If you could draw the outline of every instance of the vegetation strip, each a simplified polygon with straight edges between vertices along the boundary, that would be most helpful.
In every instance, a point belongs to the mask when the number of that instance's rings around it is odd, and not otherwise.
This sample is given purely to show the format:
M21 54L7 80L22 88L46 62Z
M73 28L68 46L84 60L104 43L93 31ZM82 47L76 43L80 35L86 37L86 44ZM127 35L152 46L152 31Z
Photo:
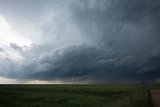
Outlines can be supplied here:
M151 107L150 94L150 90L151 86L145 85L0 85L0 107L12 107L10 106L19 107L36 107L34 106L43 107Z

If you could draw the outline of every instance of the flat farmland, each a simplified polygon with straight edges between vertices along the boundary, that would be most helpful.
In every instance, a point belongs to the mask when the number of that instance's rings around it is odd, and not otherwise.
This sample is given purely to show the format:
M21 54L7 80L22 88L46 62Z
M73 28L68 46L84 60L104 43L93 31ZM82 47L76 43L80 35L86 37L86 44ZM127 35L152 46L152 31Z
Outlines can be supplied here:
M0 107L152 107L150 94L151 86L141 85L80 85L76 84L78 85L0 85Z

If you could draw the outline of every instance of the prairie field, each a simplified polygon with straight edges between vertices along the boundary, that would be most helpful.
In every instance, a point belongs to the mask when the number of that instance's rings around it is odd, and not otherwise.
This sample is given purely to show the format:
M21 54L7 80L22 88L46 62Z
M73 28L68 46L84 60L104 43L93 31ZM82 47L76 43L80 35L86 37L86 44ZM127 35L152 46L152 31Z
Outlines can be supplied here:
M153 89L159 89L158 85L150 86L152 85L80 85L76 84L78 85L0 85L0 107L152 107L150 94L150 90Z

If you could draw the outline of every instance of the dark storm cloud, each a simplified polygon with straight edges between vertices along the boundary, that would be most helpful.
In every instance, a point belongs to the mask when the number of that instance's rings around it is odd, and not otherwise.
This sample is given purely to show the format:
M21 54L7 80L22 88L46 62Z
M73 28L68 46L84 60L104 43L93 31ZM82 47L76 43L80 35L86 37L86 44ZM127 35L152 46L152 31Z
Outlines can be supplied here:
M101 45L104 50L108 47L112 48L115 53L119 54L114 57L119 57L119 61L113 63L118 66L109 68L106 63L104 69L102 69L104 67L97 67L102 70L97 70L96 74L101 75L97 79L103 77L104 74L109 74L109 77L113 77L115 73L118 76L115 78L127 78L127 77L131 78L142 79L137 77L139 75L147 80L152 79L147 77L148 74L152 74L152 72L156 72L158 74L159 66L158 60L159 54L159 49L153 49L159 46L160 40L159 34L160 34L158 29L160 25L160 20L159 22L160 15L160 11L159 4L160 6L160 1L156 0L140 0L142 1L136 0L131 2L127 0L121 1L115 0L117 1L96 1L83 1L75 2L73 7L71 7L71 11L73 16L74 21L78 23L81 30L85 32L86 36L90 39L94 41L99 45ZM136 57L133 59L129 59L129 60L123 63L123 59L129 56ZM154 74L149 76L154 78L159 78L159 74L155 77ZM156 55L152 55L151 51L155 51ZM107 76L104 76L104 80L107 80ZM133 61L134 63L126 64ZM118 62L122 62L122 64L118 64ZM135 63L133 60L137 60ZM146 70L142 70L143 67ZM148 54L147 56L144 54ZM99 51L102 52L104 51ZM94 76L96 75L91 75Z
M44 36L40 36L43 42L39 44L32 44L32 49L23 53L23 55L28 59L25 63L20 65L16 67L16 71L11 77L19 78L32 79L54 80L59 79L67 79L78 78L78 80L89 80L95 83L127 82L149 82L160 78L160 32L159 28L160 28L160 0L135 0L133 1L125 0L77 0L68 0L70 1L59 2L57 1L54 3L57 9L55 12L53 8L54 14L52 18L41 27ZM16 50L23 50L15 44L11 44L11 47ZM51 7L47 3L45 7ZM43 9L38 12L42 13Z
M40 72L39 75L53 76L53 78L58 78L81 77L86 76L91 79L95 82L102 82L135 81L149 81L154 79L159 78L159 60L160 52L159 47L160 39L159 35L160 33L158 29L160 24L159 17L160 19L160 7L159 9L160 2L157 0L138 0L130 1L126 0L120 1L119 0L113 1L105 1L87 0L85 1L74 1L69 4L69 9L71 13L71 18L81 31L83 36L87 39L93 41L94 45L90 47L86 45L81 46L69 47L63 51L63 55L51 55L49 58L43 58L45 63L48 63L51 67L46 68L50 68L44 72ZM53 56L57 58L52 59Z
M140 1L136 0L131 2L127 0L121 1L116 0L114 1L102 1L94 1L96 2L94 8L89 7L90 1L83 2L82 0L81 4L82 6L76 6L80 4L74 5L71 10L73 14L73 19L78 23L81 30L86 32L90 39L95 39L96 42L99 42L107 45L111 45L115 47L116 49L119 48L125 50L129 52L133 52L133 51L127 49L134 48L134 49L138 47L142 49L138 50L137 48L134 52L139 52L139 51L143 50L147 50L149 48L153 48L154 44L159 42L159 29L158 31L159 23L159 16L160 18L159 9L159 1L147 0L142 0ZM107 5L102 5L106 8L105 9L96 7L99 2L106 4Z

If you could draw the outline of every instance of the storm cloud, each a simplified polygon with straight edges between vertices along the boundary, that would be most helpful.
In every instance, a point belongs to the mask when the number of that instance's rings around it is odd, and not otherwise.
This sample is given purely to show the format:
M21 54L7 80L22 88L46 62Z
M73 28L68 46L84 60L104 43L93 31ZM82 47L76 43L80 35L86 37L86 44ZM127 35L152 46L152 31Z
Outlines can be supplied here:
M8 47L0 44L0 75L5 77L26 80L45 80L50 81L55 80L74 81L72 82L85 81L95 83L111 83L134 82L152 82L158 80L160 77L160 29L160 0L135 0L133 1L125 0L64 0L60 1L56 0L41 0L37 1L31 0L26 1L24 0L0 0L0 14L5 17L5 18L12 28L16 31L23 37L30 38L31 42L31 45L27 46L12 42L8 44Z

